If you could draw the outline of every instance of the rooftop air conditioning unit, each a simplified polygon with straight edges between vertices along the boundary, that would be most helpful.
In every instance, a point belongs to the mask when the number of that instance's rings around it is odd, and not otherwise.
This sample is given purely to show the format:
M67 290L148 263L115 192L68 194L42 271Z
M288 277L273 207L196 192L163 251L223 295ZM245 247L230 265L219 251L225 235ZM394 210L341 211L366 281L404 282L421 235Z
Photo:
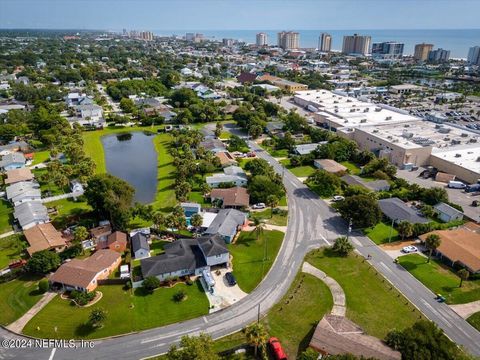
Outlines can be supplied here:
M407 128L411 126L409 124L405 124L404 127Z
M369 108L365 108L363 112L369 112Z
M367 119L362 119L361 118L360 123L366 123L367 121Z
M458 153L456 154L455 155L456 158L460 158L461 156L462 155Z
M379 112L383 109L381 108L377 108L379 107L375 108L376 113L377 112Z
M468 134L466 133L462 133L461 136L462 137L464 138L468 137Z
M378 133L379 131L380 130L377 129L373 130L373 133Z
M477 139L476 138L472 138L468 141L471 143L477 143Z
M451 142L452 145L457 145L461 143L461 141L457 139L452 139Z
M480 162L480 155L476 160L476 162Z
M384 119L387 120L391 120L392 118L392 116L388 116Z
M338 100L337 102L336 100L332 103L337 104L338 104Z

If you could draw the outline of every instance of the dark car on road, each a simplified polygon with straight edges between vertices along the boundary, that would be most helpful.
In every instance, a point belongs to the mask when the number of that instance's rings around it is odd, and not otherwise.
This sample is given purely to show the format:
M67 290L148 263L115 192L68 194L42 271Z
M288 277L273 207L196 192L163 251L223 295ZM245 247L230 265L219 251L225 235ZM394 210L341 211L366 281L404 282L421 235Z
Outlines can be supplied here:
M225 275L225 277L227 281L230 286L235 286L237 283L235 277L232 272L227 272Z

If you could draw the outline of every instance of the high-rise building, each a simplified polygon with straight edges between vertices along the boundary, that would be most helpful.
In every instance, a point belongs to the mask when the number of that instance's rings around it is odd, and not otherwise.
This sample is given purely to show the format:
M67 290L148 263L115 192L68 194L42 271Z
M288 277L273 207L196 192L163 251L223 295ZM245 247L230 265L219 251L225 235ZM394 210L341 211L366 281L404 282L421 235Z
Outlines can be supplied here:
M404 47L404 43L390 42L383 42L381 43L373 43L372 48L372 57L375 59L383 59L388 60L397 59L401 59L403 55Z
M432 51L434 45L432 44L420 43L422 44L416 44L415 46L414 55L414 59L418 61L425 61L428 59L428 55L430 51Z
M154 40L153 39L153 33L149 31L143 31L139 33L139 38L143 40L150 41Z
M480 46L474 46L469 49L467 60L469 64L473 65L477 65L480 66Z
M370 53L371 36L364 36L355 34L348 36L344 36L343 41L342 52L345 54L357 54L366 55Z
M278 40L277 42L278 46L285 50L296 49L300 48L299 43L299 33L290 31L286 32L287 31L283 31L278 33Z
M449 60L450 56L450 52L449 50L445 50L441 48L438 48L438 49L430 51L428 54L428 61L431 62L437 63L446 62Z
M222 44L227 47L229 47L233 46L234 42L234 39L224 38L222 40Z
M318 50L321 52L329 52L331 51L331 47L332 39L331 35L327 33L321 33L319 37Z
M191 42L193 42L195 38L195 34L193 33L186 33L185 40Z
M259 46L266 46L268 43L268 37L266 33L261 32L256 34L256 45Z

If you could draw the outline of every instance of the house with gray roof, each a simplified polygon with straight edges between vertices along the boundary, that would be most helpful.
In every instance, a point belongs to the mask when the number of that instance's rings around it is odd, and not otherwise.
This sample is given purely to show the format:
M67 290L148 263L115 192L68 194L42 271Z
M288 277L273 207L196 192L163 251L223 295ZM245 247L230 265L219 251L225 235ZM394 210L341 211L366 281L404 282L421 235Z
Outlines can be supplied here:
M204 234L211 235L219 234L226 243L231 243L238 231L247 223L247 219L246 214L242 212L235 209L221 209L215 218L207 229Z
M464 216L462 212L445 203L441 202L434 206L434 208L436 212L439 219L445 222L448 222L456 220L462 220Z
M142 259L146 258L150 256L150 247L148 243L148 240L146 235L140 232L137 232L131 239L132 253L134 254L134 258L137 259Z
M223 183L232 183L236 186L246 186L248 181L247 176L243 169L234 165L223 168L224 174L214 174L210 176L206 177L206 181L209 186L213 188L217 188Z
M213 235L192 239L180 239L164 246L164 253L157 256L150 257L141 260L142 277L155 276L162 282L169 278L192 275L200 275L205 270L210 271L210 266L218 266L226 264L229 259L229 253L227 248L225 247L223 239L218 235Z
M15 206L20 204L24 202L33 201L37 201L41 200L41 193L40 186L37 182L31 181L22 181L10 185L6 187L6 196L8 200L12 202Z
M21 228L25 230L37 225L44 224L50 222L47 209L41 202L35 201L28 202L22 203L14 208L14 217L18 222Z
M326 141L324 142L316 143L304 144L296 145L294 150L296 154L301 155L305 155L309 154L315 150L317 149L317 147L326 143L328 142Z
M379 191L387 191L390 189L390 185L388 181L384 180L365 181L364 179L358 176L354 175L345 175L341 177L342 180L349 185L355 185L360 186L369 190L372 191L378 192Z
M428 223L429 219L420 214L418 211L412 208L405 203L399 198L386 198L378 201L379 206L383 214L391 220L397 223L404 221L409 222L413 224L420 223Z
M226 151L226 147L225 145L221 140L217 139L213 139L209 138L201 142L200 143L199 145L203 147L207 150L211 151L215 153L221 151Z
M26 160L24 155L20 152L12 152L3 156L2 155L2 160L0 162L0 168L5 171L11 170L14 169L22 168L25 166Z

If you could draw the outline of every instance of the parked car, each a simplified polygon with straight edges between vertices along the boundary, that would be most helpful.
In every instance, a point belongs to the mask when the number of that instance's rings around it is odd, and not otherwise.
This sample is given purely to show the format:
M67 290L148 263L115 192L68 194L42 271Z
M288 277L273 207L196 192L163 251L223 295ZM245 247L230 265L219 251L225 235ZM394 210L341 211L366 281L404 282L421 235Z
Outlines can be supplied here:
M225 275L225 277L229 286L235 286L237 284L236 279L232 272L227 272Z
M254 209L262 209L266 208L266 205L263 203L259 203L255 204L251 207Z
M271 337L268 342L270 348L273 354L274 359L277 360L287 360L287 357L278 339L274 337Z
M335 202L337 202L345 200L345 198L344 197L339 195L334 195L336 196L333 196L332 200Z
M402 249L403 254L404 253L413 253L418 251L417 247L416 247L412 245L404 247Z
M453 181L449 181L448 186L449 188L464 189L466 186L467 185L462 182L458 181L451 180Z

